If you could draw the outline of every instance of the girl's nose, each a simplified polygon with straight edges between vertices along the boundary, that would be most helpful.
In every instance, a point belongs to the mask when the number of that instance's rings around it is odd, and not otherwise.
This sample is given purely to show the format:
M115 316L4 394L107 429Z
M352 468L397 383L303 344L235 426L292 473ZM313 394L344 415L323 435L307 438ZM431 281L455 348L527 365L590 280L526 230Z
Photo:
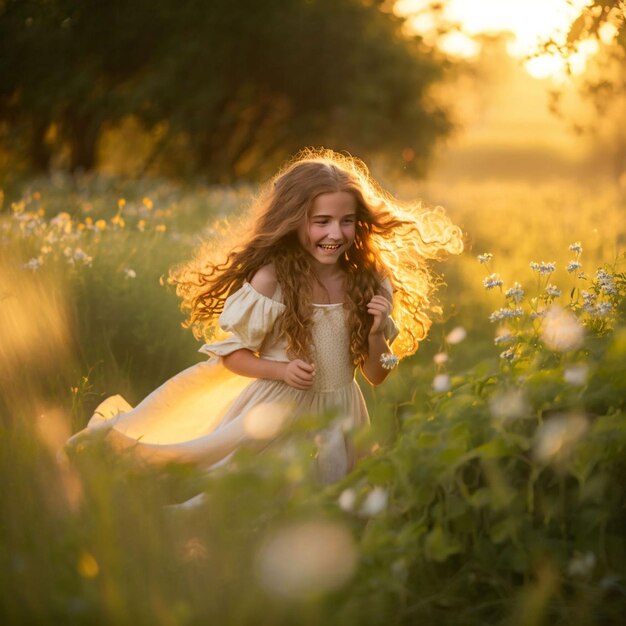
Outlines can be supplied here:
M341 229L339 223L335 222L332 222L330 226L329 234L332 238L337 239L337 240L342 239L342 234Z

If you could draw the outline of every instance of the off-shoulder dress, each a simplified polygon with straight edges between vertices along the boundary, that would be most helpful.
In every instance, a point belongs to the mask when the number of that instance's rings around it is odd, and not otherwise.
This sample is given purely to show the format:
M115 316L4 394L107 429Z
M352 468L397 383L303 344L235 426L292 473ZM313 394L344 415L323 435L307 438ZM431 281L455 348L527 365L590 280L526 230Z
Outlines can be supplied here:
M110 428L107 438L118 448L132 447L135 454L150 462L191 462L209 468L224 464L241 445L266 445L280 430L272 427L279 412L281 423L304 415L330 413L338 417L315 438L318 448L316 463L320 480L328 483L339 479L352 469L357 459L345 427L347 423L356 427L369 423L368 411L354 375L355 369L350 357L350 339L344 304L314 304L312 337L316 375L313 388L299 391L282 381L246 378L229 372L221 363L221 358L243 347L268 360L287 362L286 341L277 322L284 309L280 287L271 298L256 291L247 281L242 287L227 298L219 320L220 328L230 334L225 340L203 345L199 350L211 358L186 369L161 385L134 408L119 395L109 397L98 406L86 429L72 439L76 440L93 429ZM386 338L391 342L398 332L390 316L385 329Z

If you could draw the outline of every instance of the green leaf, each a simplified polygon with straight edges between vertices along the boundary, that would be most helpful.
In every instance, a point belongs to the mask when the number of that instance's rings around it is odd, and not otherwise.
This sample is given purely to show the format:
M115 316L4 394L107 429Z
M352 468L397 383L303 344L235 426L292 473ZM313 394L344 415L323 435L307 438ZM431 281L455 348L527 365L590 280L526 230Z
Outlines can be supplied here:
M493 542L497 544L502 543L516 534L519 525L518 518L512 514L492 526L489 531L489 535Z
M445 561L448 557L461 551L461 546L459 542L444 532L441 526L437 525L433 529L425 538L424 547L427 559L439 562Z
M368 481L373 485L384 485L388 484L394 480L396 473L393 465L385 460L376 464L367 470L367 475Z

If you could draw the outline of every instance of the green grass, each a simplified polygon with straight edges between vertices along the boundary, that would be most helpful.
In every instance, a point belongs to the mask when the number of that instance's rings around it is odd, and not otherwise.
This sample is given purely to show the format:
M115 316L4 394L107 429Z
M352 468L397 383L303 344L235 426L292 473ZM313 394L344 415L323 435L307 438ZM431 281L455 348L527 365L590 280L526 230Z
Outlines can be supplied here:
M0 386L2 390L0 442L0 611L4 623L123 624L383 624L619 624L626 607L624 516L626 349L625 310L623 197L608 187L594 191L569 184L530 185L507 183L430 185L419 190L431 202L444 204L468 234L469 252L438 267L448 286L440 294L445 313L415 356L405 360L381 388L364 388L373 422L370 431L354 434L360 446L378 449L341 483L324 488L316 482L311 459L316 450L308 435L330 417L304 421L259 455L240 450L230 467L207 476L188 466L172 466L160 471L144 467L95 440L68 460L57 454L68 435L83 425L103 396L122 392L133 404L171 375L201 359L191 333L182 329L176 296L158 283L171 265L188 257L199 237L210 233L212 221L238 213L248 200L247 190L173 187L161 181L95 180L74 184L66 180L32 180L19 197L7 197L0 219ZM548 348L540 320L532 320L528 313L551 303L529 261L556 261L558 270L548 279L564 291L555 301L575 315L574 330L583 326L585 335L566 349ZM481 280L494 271L503 278L503 292L517 280L525 289L524 318L510 325L514 343L495 347L490 313L507 304L501 289L485 290ZM204 490L208 504L188 513L163 507ZM582 290L597 292L596 302L611 302L611 314L595 316L583 308ZM565 271L574 241L582 241L583 278ZM616 264L609 268L617 293L607 294L595 276L596 265ZM459 325L467 331L466 340L454 345L445 339ZM483 251L495 255L489 268L475 258ZM513 361L498 355L514 344ZM447 362L433 363L436 353L446 353Z

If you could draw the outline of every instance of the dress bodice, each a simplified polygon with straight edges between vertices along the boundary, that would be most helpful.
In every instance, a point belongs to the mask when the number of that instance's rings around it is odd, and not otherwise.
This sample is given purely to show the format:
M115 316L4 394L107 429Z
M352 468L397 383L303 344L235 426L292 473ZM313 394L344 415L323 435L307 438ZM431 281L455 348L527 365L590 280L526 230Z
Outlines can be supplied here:
M286 338L278 322L285 308L280 287L271 298L257 292L247 281L243 287L228 298L219 321L221 329L232 334L227 339L202 346L200 351L214 358L218 358L245 347L266 360L289 361ZM350 335L346 320L346 309L342 303L329 304L313 304L312 355L316 368L316 379L312 390L324 392L336 390L353 383L355 368L351 360L350 349ZM390 316L385 331L385 335L391 343L398 332Z
M355 369L350 357L350 335L346 320L346 311L341 303L336 305L314 305L312 335L313 353L316 369L316 377L314 387L315 391L332 391L352 383Z

